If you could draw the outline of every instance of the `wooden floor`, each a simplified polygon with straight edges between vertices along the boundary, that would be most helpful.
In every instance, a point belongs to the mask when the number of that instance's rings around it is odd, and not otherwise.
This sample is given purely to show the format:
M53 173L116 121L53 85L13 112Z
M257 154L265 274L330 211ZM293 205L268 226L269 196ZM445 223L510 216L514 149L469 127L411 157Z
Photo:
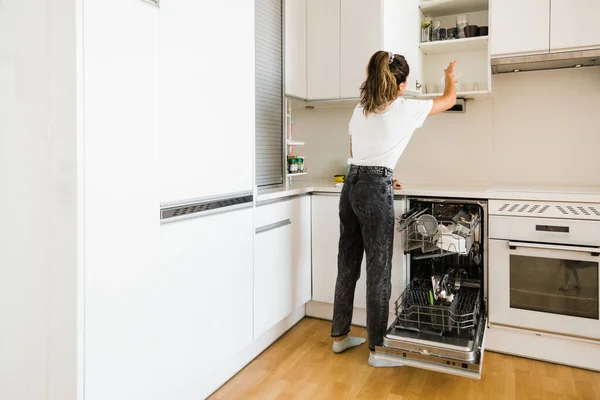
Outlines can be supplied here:
M600 373L508 356L490 352L486 353L482 379L478 381L406 367L374 369L367 364L369 351L366 344L338 355L331 352L330 322L306 318L275 343L212 396L210 400L225 399L386 399L392 400L409 399L439 400L466 399L567 399L600 400ZM366 337L366 329L354 327L352 332L354 336Z

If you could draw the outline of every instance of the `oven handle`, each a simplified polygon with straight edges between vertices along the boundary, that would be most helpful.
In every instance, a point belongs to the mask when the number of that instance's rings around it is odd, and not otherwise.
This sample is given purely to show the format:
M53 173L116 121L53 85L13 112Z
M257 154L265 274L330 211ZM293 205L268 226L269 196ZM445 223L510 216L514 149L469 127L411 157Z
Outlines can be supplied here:
M593 256L598 257L600 256L600 247L591 247L573 246L557 245L537 243L521 242L509 242L509 247L511 250L515 250L519 247L538 249L551 250L558 250L580 252L589 253Z

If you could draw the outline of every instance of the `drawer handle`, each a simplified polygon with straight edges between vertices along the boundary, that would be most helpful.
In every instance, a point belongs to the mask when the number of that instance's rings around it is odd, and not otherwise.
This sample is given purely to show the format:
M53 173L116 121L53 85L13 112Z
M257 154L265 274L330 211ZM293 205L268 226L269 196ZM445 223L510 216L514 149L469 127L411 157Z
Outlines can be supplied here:
M536 231L545 232L567 233L569 233L570 232L570 228L565 226L561 226L541 225L536 225Z
M286 219L281 221L266 225L256 228L255 233L258 234L263 233L280 228L286 226L291 225L291 221L290 219Z

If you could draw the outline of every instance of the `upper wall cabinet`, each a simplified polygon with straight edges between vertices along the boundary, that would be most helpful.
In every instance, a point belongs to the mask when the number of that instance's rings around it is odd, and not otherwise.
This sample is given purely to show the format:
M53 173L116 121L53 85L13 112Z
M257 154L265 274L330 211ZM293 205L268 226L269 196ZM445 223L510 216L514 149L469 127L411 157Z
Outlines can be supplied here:
M433 30L438 26L446 30L441 32L446 34L445 40L437 40L439 35L431 34L430 38L426 35L422 35L418 47L420 51L420 73L422 81L421 95L428 97L438 97L445 91L445 69L451 61L458 60L459 62L456 68L457 88L457 96L464 98L472 98L489 95L491 91L491 69L489 53L489 37L484 30L479 31L478 27L489 27L490 21L489 0L457 0L449 1L421 0L420 5L422 16L420 20L422 27L431 24L429 29ZM456 32L459 25L463 27L468 26L474 26L478 28L463 29L460 33ZM411 66L411 76L414 68L409 58Z
M405 55L412 69L410 89L415 93L420 70L418 53L419 17L419 0L311 0L307 0L307 38L306 42L307 64L307 99L314 100L354 99L359 97L360 86L365 81L367 64L373 53L379 50L386 50ZM303 45L301 40L287 41L286 45L302 49ZM293 86L285 92L292 94L296 77L287 77L288 85ZM295 67L286 64L287 71L295 72ZM296 54L296 49L288 49L286 54Z
M490 52L492 56L498 56L523 53L543 53L549 51L550 13L550 0L491 0L490 10L491 30L492 35Z
M307 41L307 0L285 0L285 55L286 95L302 98L307 98L307 79L306 75L307 49L306 45Z
M600 0L551 0L551 7L550 32L550 50L558 52L562 51L600 48L600 29L598 29L598 24L600 16Z
M359 98L360 87L366 78L366 70L369 59L377 50L385 50L404 55L412 69L409 78L409 92L417 92L421 69L421 60L417 46L419 29L419 0L394 1L390 0L341 0L341 98Z
M307 99L333 99L340 98L340 0L307 0L307 73Z
M542 54L550 52L559 52L600 48L600 31L597 27L597 20L600 15L600 0L491 0L491 26L492 32L491 53L493 57L517 54Z
M444 91L444 70L450 61L460 60L460 77L465 84L459 88L459 94L469 98L479 94L488 94L491 90L491 79L487 36L431 42L427 40L421 43L421 24L426 20L438 21L441 28L456 28L457 16L464 15L472 25L489 26L489 0L456 0L443 2L422 0L306 0L306 45L302 40L301 31L295 27L304 14L300 0L287 0L289 13L287 17L288 29L287 52L291 58L286 60L287 80L287 93L302 98L302 85L298 83L303 77L298 54L306 47L306 100L317 100L357 99L360 95L360 87L366 78L367 65L371 56L380 49L403 55L407 60L410 67L407 95L437 96Z

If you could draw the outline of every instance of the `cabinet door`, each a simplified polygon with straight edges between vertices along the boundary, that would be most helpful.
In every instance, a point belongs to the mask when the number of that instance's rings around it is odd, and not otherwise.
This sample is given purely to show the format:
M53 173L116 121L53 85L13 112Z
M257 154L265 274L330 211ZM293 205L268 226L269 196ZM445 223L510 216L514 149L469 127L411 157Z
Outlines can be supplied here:
M292 200L258 207L256 213L255 264L254 287L254 338L256 339L296 309L310 300L311 292L310 226L310 197L303 197Z
M161 2L160 40L161 62L160 146L161 178L161 202L165 203L251 191L253 187L253 158L255 101L254 2L243 0L219 1L173 0Z
M339 195L312 195L312 275L313 287L312 300L322 302L333 304L335 284L337 276L337 265L338 245L340 232L339 223Z
M419 6L419 0L404 0L400 2L395 0L383 0L383 49L405 57L410 67L410 73L408 79L408 83L407 94L418 94L423 81L422 76L422 53L419 48L421 12Z
M286 0L285 5L285 50L286 94L301 98L306 98L307 94L307 77L306 73L307 47L307 0Z
M293 246L293 257L294 285L293 290L295 294L295 299L294 308L307 303L311 299L312 291L311 283L312 273L311 246L312 248L311 237L311 199L308 195L294 200L294 215L292 222L294 227Z
M551 51L560 51L576 49L600 48L600 29L598 29L598 25L600 14L600 1L596 0L552 0L551 19L550 47Z
M369 59L374 53L382 48L382 9L380 0L341 0L341 98L358 98L360 94L360 87L366 78L366 69Z
M340 97L340 0L307 0L307 99L336 99Z
M338 210L339 196L313 196L313 236L312 240L313 244L312 250L313 258L313 300L328 303L333 303L337 273L337 261L339 234L339 219ZM392 269L392 292L389 304L393 307L393 303L402 292L404 285L404 255L399 233L395 233L393 264ZM354 302L354 306L360 308L366 308L366 265L364 256L361 268L361 275L356 287ZM404 201L396 200L395 205L395 212L397 216L401 215L404 209Z
M161 382L166 391L161 397L182 399L205 398L223 383L219 378L224 370L231 370L231 358L252 343L253 305L253 241L254 235L253 210L250 208L161 225L160 250L161 281L157 283L156 296L160 298L154 317L162 323L154 327L159 333L154 332L157 364L161 366Z
M62 304L68 318L53 318L51 334L70 337L69 347L49 348L48 355L56 366L62 358L69 366L72 356L64 353L75 349L75 318L78 328L82 324L85 348L77 346L83 361L85 398L91 400L132 398L133 392L138 398L153 399L162 384L159 380L150 381L157 349L153 339L155 329L164 329L164 324L153 316L158 299L163 293L156 275L160 224L158 218L160 206L157 186L159 133L158 121L159 101L159 9L141 1L108 0L104 2L86 1L82 12L84 31L81 38L86 52L80 55L86 70L80 70L85 90L79 102L83 107L83 129L78 131L77 141L85 142L83 158L76 161L75 120L69 118L65 129L52 135L67 138L61 141L62 147L50 148L53 156L71 154L74 159L69 158L52 168L57 174L76 174L75 168L85 166L81 169L84 185L78 187L83 203L81 220L71 221L60 213L52 220L52 205L48 211L49 220L72 233L72 244L81 239L83 250L78 256L53 270L50 276L31 276L32 283L51 278L64 284L72 296ZM51 378L49 396L53 398L75 398L65 394L73 376L62 382L62 367L50 372ZM66 179L56 181L57 192L45 201L75 200L76 194ZM46 336L33 329L24 338L26 344L36 350L36 341L26 337ZM61 236L55 242L57 252L69 248L70 243ZM63 26L57 26L51 32L64 31L74 39L71 25L65 22ZM55 105L59 115L63 115L62 107L75 107L75 103L61 101ZM64 384L65 393L52 395L52 390ZM52 302L61 301L64 297L45 293ZM75 84L75 76L69 74L70 67L62 70ZM28 10L32 14L47 17L42 10ZM22 364L32 375L33 383L36 375L27 364ZM62 11L67 19L73 4ZM70 87L56 87L57 96L60 90L70 91ZM22 398L16 393L3 398ZM24 64L27 74L35 71ZM48 398L44 392L34 398ZM81 315L75 308L78 304L82 306ZM62 306L56 302L50 310ZM68 57L63 61L68 64L73 61ZM79 278L84 286L79 289ZM77 297L74 286L77 280ZM80 255L83 263L77 262Z
M522 53L544 53L549 51L550 43L550 0L490 0L490 44L491 48L490 52L492 56L497 56Z

